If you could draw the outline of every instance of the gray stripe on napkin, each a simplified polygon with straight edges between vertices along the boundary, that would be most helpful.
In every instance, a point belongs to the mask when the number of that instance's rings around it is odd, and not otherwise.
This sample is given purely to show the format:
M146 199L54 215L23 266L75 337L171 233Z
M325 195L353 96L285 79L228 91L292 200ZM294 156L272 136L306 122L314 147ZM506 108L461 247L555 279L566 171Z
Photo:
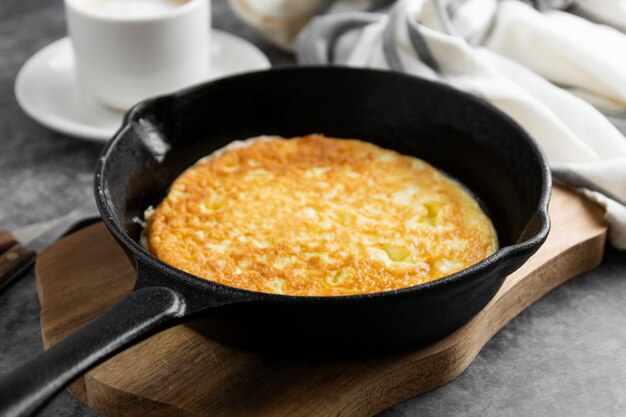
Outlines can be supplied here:
M449 16L453 20L457 13L466 2L468 0L448 0L446 5L445 6L446 11Z
M405 16L404 10L400 8L405 6L400 3L393 7L389 15L389 22L383 34L383 52L388 65L392 69L398 71L404 71L405 69L398 49L399 45L396 41L396 37L398 30L400 24L406 24L408 36L415 53L422 62L439 74L440 68L425 40L420 30L419 25L416 20Z
M552 166L551 169L553 176L570 185L577 188L582 188L597 192L621 204L626 206L626 201L617 196L579 174L574 170L562 167L558 167Z
M531 5L540 11L544 11L550 9L562 9L562 10L566 9L574 4L576 0L530 0Z
M350 2L350 0L348 2L348 12L382 12L396 2L396 0L363 0L355 2ZM345 2L345 0L324 0L323 4L317 14L324 14L335 13L336 11L333 7L337 4L341 4ZM346 10L342 10L342 12L346 12Z
M396 35L398 27L399 21L402 15L400 8L401 4L399 3L390 10L389 17L389 22L385 28L382 36L383 42L383 53L388 65L392 70L404 72L405 68L401 58L396 40Z
M440 23L444 33L451 35L456 35L452 24L451 18L452 20L452 15L449 9L445 5L443 0L434 0L435 8L439 19L439 23Z
M296 57L299 64L309 65L318 64L332 64L337 62L336 47L339 39L348 32L359 29L379 21L382 16L369 13L352 12L354 13L345 13L314 18L304 30L300 34L296 42Z
M601 187L572 170L567 168L555 166L553 165L551 170L555 178L557 178L575 187L589 189L589 190L598 192L625 206L626 206L626 201L605 190ZM609 120L622 134L626 136L626 113L622 114L604 114Z
M438 73L442 73L439 65L427 44L420 30L420 26L415 19L407 19L407 25L408 35L411 43L417 55L422 62Z

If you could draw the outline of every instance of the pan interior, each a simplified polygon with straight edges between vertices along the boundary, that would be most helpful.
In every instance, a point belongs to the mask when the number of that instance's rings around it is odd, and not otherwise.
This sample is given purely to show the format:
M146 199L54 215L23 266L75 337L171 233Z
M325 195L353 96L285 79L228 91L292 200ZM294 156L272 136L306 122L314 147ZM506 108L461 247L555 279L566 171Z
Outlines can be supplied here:
M142 228L137 221L149 205L156 205L163 199L169 185L181 172L200 158L233 141L260 135L299 136L321 132L327 136L360 139L408 155L424 159L464 185L478 200L495 225L501 247L516 243L525 235L531 235L539 230L528 230L527 226L538 209L545 184L543 160L522 130L507 118L482 101L437 84L394 73L340 68L301 68L261 72L221 80L173 95L146 101L130 112L126 125L109 145L101 172L103 193L113 211L113 219L137 242Z

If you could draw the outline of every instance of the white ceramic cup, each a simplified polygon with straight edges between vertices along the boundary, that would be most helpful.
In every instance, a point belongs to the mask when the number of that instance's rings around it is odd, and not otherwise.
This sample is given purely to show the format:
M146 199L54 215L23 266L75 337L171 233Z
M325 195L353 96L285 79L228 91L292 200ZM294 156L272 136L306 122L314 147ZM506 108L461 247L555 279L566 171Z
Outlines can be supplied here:
M64 0L68 30L74 49L76 74L80 85L85 92L104 104L123 110L148 97L172 92L181 88L195 84L208 78L210 63L209 45L210 25L210 0Z

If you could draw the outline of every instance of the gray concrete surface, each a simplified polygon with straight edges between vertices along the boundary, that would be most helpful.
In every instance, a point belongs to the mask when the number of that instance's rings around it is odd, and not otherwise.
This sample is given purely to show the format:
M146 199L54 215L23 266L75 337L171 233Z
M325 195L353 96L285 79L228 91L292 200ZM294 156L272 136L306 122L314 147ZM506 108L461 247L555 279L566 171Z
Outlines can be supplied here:
M383 413L383 417L418 416L503 416L626 416L626 254L609 250L601 267L552 292L507 325L482 351L468 370L456 380L439 390L417 397ZM74 140L52 132L30 120L18 107L13 94L13 84L17 71L29 56L48 43L65 35L62 0L1 0L0 5L0 229L12 228L60 215L91 195L91 173L101 146ZM39 308L33 272L0 295L0 375L37 354L42 348L38 325ZM273 49L238 21L229 10L225 0L214 0L214 26L239 34L257 43L267 52L274 64L291 63L293 58ZM64 392L42 411L41 416L93 416L97 415Z

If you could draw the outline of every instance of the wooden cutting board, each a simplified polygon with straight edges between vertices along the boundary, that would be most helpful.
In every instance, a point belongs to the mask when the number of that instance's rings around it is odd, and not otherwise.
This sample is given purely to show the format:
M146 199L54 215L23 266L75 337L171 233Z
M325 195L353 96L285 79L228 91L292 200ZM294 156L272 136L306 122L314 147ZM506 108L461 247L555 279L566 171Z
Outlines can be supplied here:
M467 368L479 351L497 331L528 306L555 287L599 264L603 254L606 232L602 209L563 188L555 188L551 205L552 230L545 245L519 270L508 278L493 300L470 322L448 337L427 347L369 359L318 362L296 361L262 356L226 347L205 338L183 325L164 331L110 359L74 382L70 390L76 397L103 416L310 416L366 416L375 414L397 403L450 382ZM41 307L41 324L45 348L55 344L103 312L132 289L134 278L133 268L101 222L60 240L41 254L36 266Z

